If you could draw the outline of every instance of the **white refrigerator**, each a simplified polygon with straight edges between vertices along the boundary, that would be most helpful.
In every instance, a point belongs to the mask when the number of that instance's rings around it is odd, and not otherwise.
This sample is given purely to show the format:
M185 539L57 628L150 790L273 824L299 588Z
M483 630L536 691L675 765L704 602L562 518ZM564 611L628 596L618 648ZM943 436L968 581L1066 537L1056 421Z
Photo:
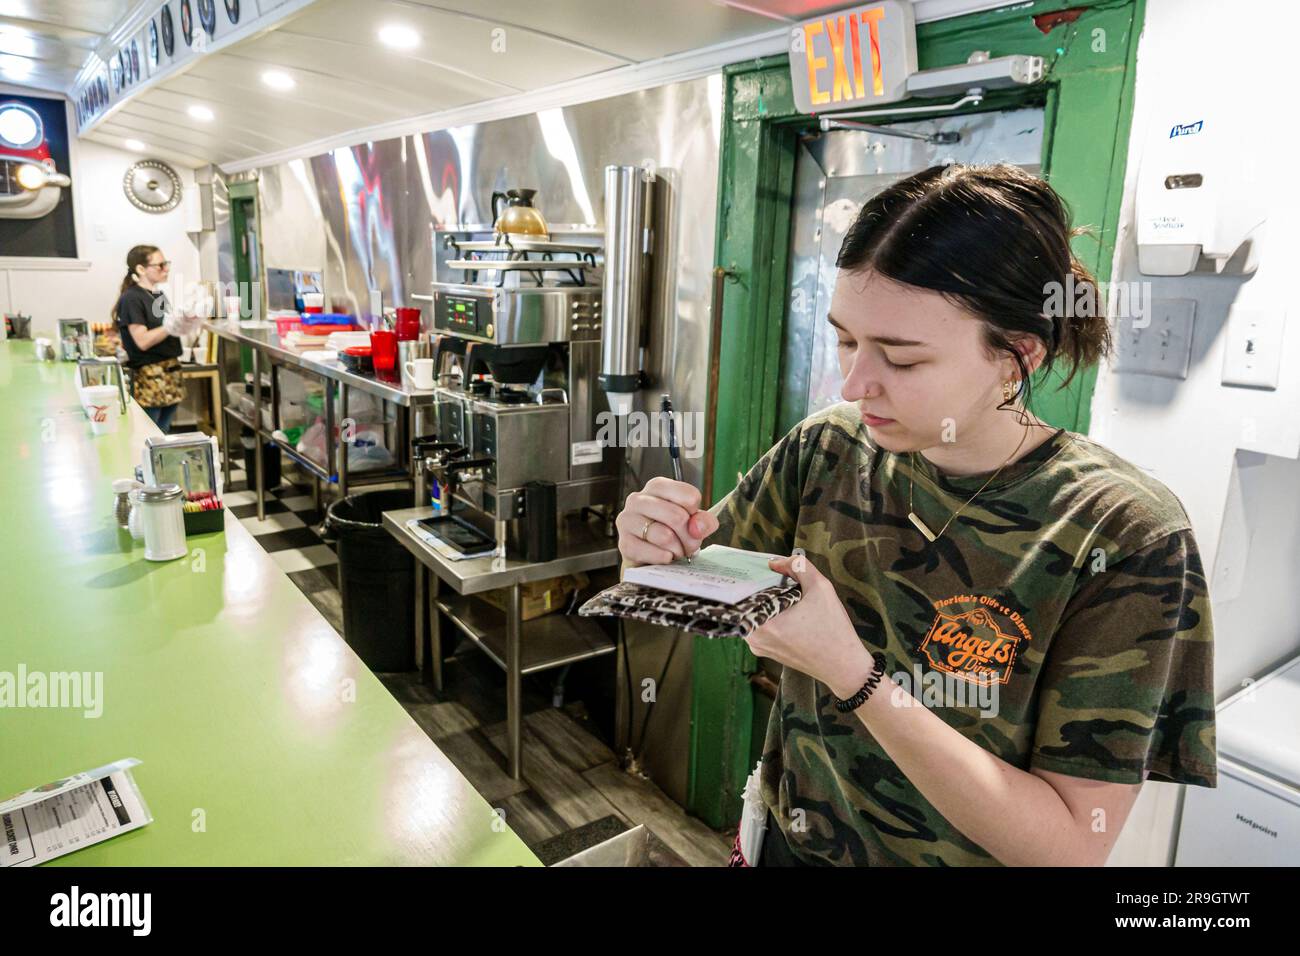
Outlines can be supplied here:
M1229 698L1217 710L1218 787L1186 787L1175 866L1300 866L1300 658L1295 659Z

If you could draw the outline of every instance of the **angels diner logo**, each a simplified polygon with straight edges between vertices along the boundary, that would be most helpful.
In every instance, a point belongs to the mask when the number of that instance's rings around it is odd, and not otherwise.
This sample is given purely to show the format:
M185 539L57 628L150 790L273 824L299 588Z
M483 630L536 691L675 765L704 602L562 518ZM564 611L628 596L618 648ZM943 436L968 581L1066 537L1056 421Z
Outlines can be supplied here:
M978 685L1007 684L1020 643L1031 639L1032 634L1020 613L989 596L963 594L935 602L936 618L919 648L933 668Z

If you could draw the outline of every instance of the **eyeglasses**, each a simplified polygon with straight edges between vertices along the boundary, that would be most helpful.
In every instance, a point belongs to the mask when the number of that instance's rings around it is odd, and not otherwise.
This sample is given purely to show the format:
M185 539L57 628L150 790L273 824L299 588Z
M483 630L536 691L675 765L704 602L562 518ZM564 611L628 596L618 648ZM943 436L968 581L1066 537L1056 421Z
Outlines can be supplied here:
M160 268L167 269L171 264L171 260L165 260L160 262L150 263L149 262L148 267L153 268Z

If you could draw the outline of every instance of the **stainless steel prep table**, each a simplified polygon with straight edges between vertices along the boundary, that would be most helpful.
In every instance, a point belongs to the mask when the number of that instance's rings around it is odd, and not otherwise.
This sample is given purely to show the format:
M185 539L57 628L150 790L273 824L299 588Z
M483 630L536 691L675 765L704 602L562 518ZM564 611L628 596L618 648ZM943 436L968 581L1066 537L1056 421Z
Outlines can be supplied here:
M617 566L621 559L615 542L604 533L604 522L569 518L562 522L557 541L557 559L541 563L491 556L456 561L445 557L406 527L409 521L434 516L430 506L384 512L383 524L416 559L416 666L423 670L423 620L426 613L429 621L431 668L436 690L442 689L441 616L445 616L506 672L509 774L517 781L521 777L522 675L614 652L617 645L597 620L556 613L523 622L521 585L566 574ZM496 589L507 590L505 614L472 596ZM440 595L441 583L447 584L456 594Z
M338 390L340 420L347 419L349 393L353 388L405 409L405 417L398 416L400 437L396 454L398 465L408 462L410 439L419 434L419 410L434 403L434 391L413 389L351 372L337 364L305 359L298 351L281 345L278 333L270 323L242 323L231 321L206 322L206 327L219 338L217 362L221 376L221 391L225 397L226 381L224 346L229 342L251 347L253 360L253 395L256 412L251 421L226 401L224 413L252 430L256 447L254 474L258 520L265 518L265 492L261 449L265 435L313 476L318 507L320 503L320 481L337 482L341 496L348 493L349 485L369 481L390 481L410 476L410 467L387 470L360 478L349 476L347 457L340 442L334 443L334 389ZM263 373L268 371L271 390L272 430L279 427L279 398L276 368L286 364L325 381L326 391L324 404L327 454L324 469L291 446L270 436L261 421ZM222 450L225 481L230 482L230 429L222 429ZM427 500L425 478L422 471L415 474L413 504Z

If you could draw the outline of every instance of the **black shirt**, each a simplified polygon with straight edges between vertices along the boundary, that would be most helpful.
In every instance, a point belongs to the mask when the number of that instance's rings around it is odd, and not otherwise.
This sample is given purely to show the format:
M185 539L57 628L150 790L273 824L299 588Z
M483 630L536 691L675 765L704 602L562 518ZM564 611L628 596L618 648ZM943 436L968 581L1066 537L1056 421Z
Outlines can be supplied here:
M137 285L129 288L120 296L116 307L117 321L123 347L128 354L128 367L139 367L178 357L183 353L180 338L170 335L150 349L140 350L127 326L137 323L150 330L162 326L164 317L170 310L170 305L162 291L151 292Z

